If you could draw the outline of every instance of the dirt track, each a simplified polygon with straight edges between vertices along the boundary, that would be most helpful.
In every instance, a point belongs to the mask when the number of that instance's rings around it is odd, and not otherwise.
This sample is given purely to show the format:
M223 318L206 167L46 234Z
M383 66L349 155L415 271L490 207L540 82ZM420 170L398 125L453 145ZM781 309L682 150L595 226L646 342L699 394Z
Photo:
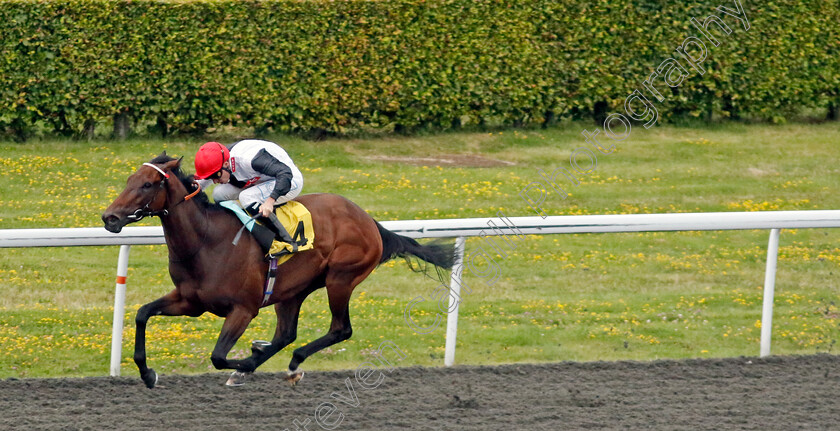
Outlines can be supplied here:
M819 355L802 357L744 358L717 360L663 361L648 363L570 363L441 369L407 368L392 371L377 388L364 390L350 372L309 372L296 390L286 387L278 374L256 374L246 387L225 388L226 372L195 376L162 376L158 388L148 391L137 378L32 379L0 381L0 429L47 430L175 429L180 430L321 430L314 420L317 406L329 402L339 409L327 416L329 405L320 412L329 423L344 415L336 430L563 430L588 429L725 430L840 430L840 356ZM358 400L354 400L344 381L349 377ZM342 395L351 406L329 395L334 392Z

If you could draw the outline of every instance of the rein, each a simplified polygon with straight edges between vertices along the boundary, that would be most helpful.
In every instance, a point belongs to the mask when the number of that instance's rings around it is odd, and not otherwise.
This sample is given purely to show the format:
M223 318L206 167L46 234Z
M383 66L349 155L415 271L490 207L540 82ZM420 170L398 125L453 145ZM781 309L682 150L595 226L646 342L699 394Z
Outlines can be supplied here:
M136 210L134 213L126 217L136 222L146 217L151 217L158 216L160 217L169 215L169 210L180 204L185 202L193 198L202 190L201 185L195 182L196 190L186 196L180 201L172 205L168 208L153 211L149 209L149 205L157 198L157 192L145 206ZM159 184L159 188L158 192L164 188L169 179L169 175L157 166L150 163L143 163L144 166L148 166L158 171L163 177L162 181Z

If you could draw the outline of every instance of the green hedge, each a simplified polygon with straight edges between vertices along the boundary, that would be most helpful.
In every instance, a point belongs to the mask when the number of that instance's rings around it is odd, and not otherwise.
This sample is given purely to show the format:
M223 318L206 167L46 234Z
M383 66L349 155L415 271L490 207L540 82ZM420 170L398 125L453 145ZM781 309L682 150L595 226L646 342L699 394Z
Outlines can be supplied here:
M596 104L620 111L624 100L688 36L699 35L688 19L705 19L719 5L735 8L732 0L706 1L559 0L217 1L150 1L56 0L52 1L0 1L0 77L0 126L23 137L35 125L64 135L90 133L95 125L122 119L186 132L227 125L287 131L317 130L340 133L361 129L390 128L409 131L421 128L445 129L467 123L518 124L541 123L562 117L591 115ZM661 117L751 116L780 120L801 109L830 107L840 99L840 9L835 2L785 0L744 3L752 28L747 32L731 16L723 19L734 31L717 47L711 47L704 77L693 72L657 106Z

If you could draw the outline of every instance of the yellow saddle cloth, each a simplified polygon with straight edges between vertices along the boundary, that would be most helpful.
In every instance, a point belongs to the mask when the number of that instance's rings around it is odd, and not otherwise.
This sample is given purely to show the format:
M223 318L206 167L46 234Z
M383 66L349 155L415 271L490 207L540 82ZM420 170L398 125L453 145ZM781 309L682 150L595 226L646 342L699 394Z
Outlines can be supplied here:
M268 254L272 256L276 256L278 265L291 258L292 254L314 248L315 233L313 228L311 214L307 208L302 204L296 201L289 201L283 205L275 208L275 213L281 223L285 228L296 244L291 244L274 239Z

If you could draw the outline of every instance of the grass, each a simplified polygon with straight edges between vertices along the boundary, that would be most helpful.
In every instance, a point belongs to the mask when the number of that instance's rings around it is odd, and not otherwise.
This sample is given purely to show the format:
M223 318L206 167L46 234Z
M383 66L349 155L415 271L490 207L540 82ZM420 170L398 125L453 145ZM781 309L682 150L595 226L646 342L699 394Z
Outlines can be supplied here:
M465 278L473 292L464 295L459 322L457 364L739 356L757 354L767 231L528 236L507 256L495 255L502 276L490 287L475 275ZM609 155L599 155L597 168L565 199L549 193L543 208L551 215L826 209L840 209L838 169L832 161L840 157L840 124L772 126L728 124L706 128L657 127L648 131L638 128ZM537 215L517 194L538 177L537 168L549 172L568 163L570 152L585 144L579 134L588 125L572 124L564 128L308 142L288 137L272 137L290 152L306 177L305 192L335 192L349 197L380 220L479 217L494 216L499 209L509 216ZM117 247L0 249L0 377L103 375L107 373ZM0 143L0 228L100 227L99 215L121 190L128 174L163 150L184 157L188 167L201 140L177 138L118 142L43 141L24 144ZM782 231L773 336L774 354L836 353L840 330L840 287L834 272L840 271L840 231L814 230ZM445 322L429 334L415 334L402 317L408 302L419 295L432 299L437 283L409 271L403 262L388 262L357 288L351 304L354 338L311 357L304 369L351 369L368 360L382 340L392 340L408 355L399 365L442 365ZM163 374L212 371L209 356L223 320L207 314L199 318L152 318L148 331L150 364ZM123 372L132 374L133 316L139 306L171 290L164 246L132 246L128 286ZM330 320L324 291L318 291L304 304L298 341L260 369L283 370L291 350L323 334ZM442 157L457 154L515 163L488 167L417 165L381 161L374 156ZM264 309L231 355L246 356L251 339L268 339L274 331L273 311ZM417 322L427 326L434 321L437 305L429 301L418 305ZM480 246L480 240L470 239L467 250Z

